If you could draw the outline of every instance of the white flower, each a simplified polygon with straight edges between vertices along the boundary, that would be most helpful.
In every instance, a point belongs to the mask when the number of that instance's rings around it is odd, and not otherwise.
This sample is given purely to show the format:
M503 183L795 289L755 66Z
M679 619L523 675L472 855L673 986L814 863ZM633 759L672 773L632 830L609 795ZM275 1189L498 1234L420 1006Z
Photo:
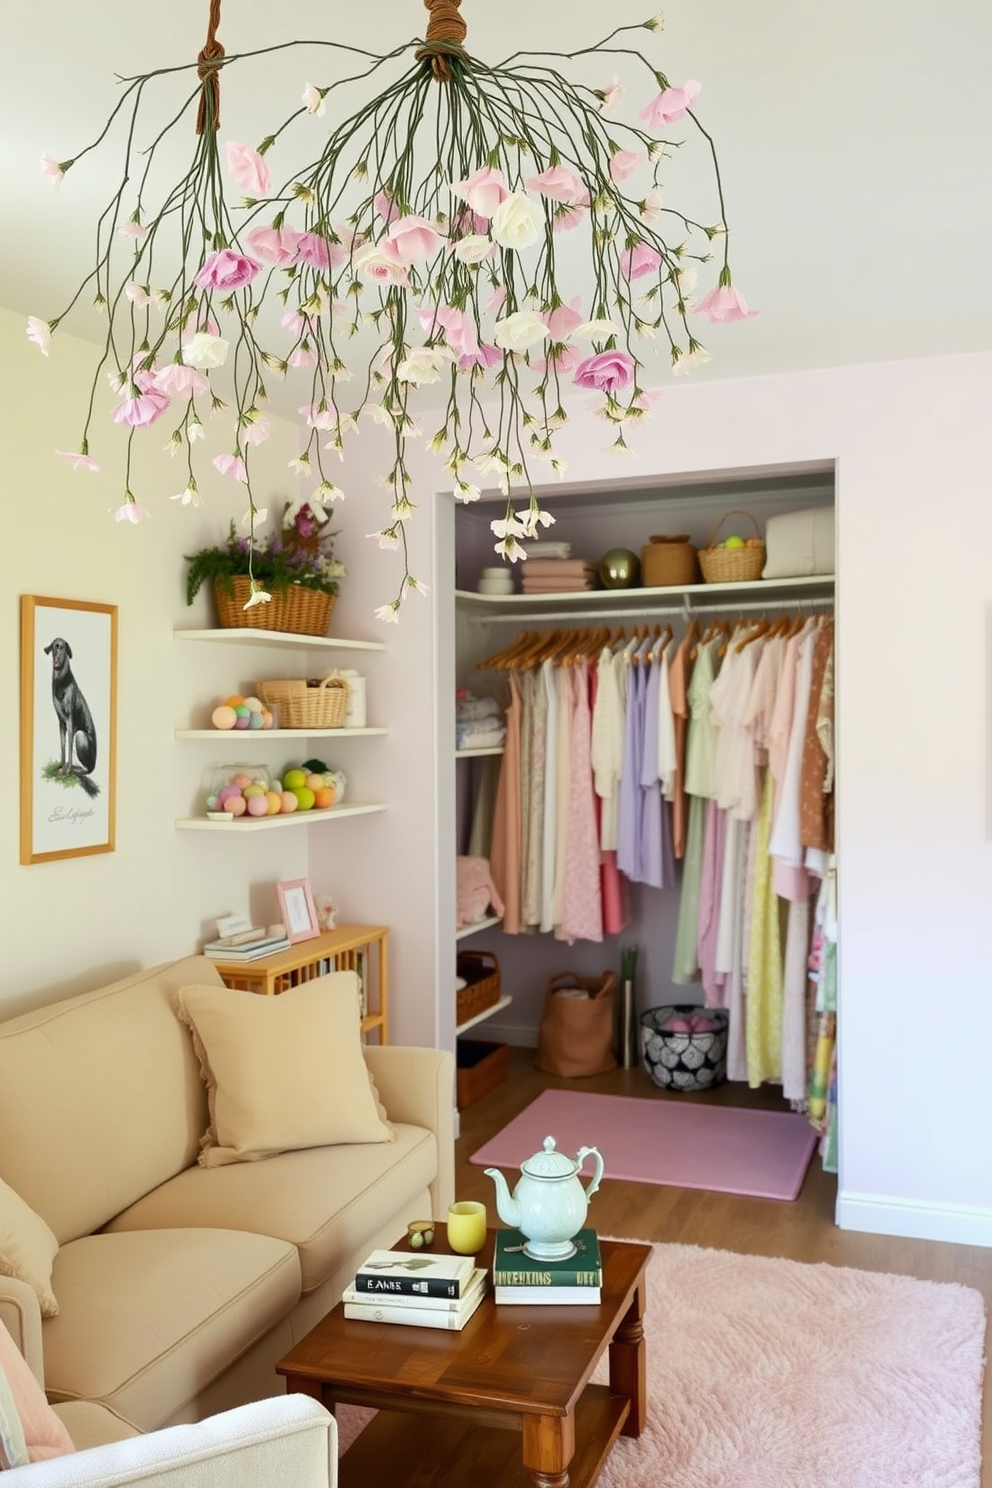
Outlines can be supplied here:
M323 479L311 497L311 503L318 503L322 505L327 502L333 503L339 500L345 499L345 494L339 487Z
M384 405L376 403L368 403L362 411L368 414L375 423L383 426L392 427L394 423L394 418L392 414Z
M416 385L430 384L439 381L444 364L454 360L454 355L449 348L442 346L414 348L400 364L397 373L398 380Z
M405 587L410 588L421 594L425 595L429 592L427 586L413 576L408 574L405 580Z
M410 501L405 492L401 492L396 497L393 504L393 515L397 521L403 521L412 517L417 509L415 504Z
M200 368L213 369L224 365L229 351L229 342L223 338L204 331L197 331L182 348L182 359L185 364Z
M250 529L255 524L260 524L265 522L268 516L268 508L255 508L254 513L250 507L244 512L240 523L245 527Z
M374 611L375 618L386 623L399 624L399 613L400 600L394 600L388 604L380 607Z
M150 520L150 515L148 511L137 503L133 497L129 497L122 505L115 509L111 509L117 522L127 521L134 525L138 524L143 520Z
M396 550L399 546L399 539L394 528L386 528L376 532L366 534L367 538L376 540L380 549L389 550Z
M623 97L624 89L615 73L610 84L605 88L597 91L597 95L600 99L600 113L609 113L614 109Z
M657 221L660 216L663 205L663 194L659 188L655 187L649 190L646 196L639 206L639 215L642 221L649 225Z
M555 518L549 513L537 507L533 507L524 512L516 514L516 519L522 530L522 535L532 539L539 537L538 527L548 527L555 524Z
M312 115L321 116L325 114L326 110L323 91L308 82L303 90L302 101L307 112Z
M644 28L653 32L664 29L665 19L663 13L659 13L643 23Z
M44 176L50 180L55 189L60 189L65 173L62 164L56 161L49 153L45 152L41 157L41 169Z
M310 471L310 462L308 453L304 452L301 456L291 459L288 463L288 468L295 473L307 475Z
M491 254L493 249L493 243L487 236L480 234L470 234L459 239L455 242L453 250L455 258L460 262L467 265L479 264Z
M675 263L673 267L676 278L676 283L680 298L685 299L692 294L698 283L698 269L694 264L682 265Z
M256 415L247 420L241 436L244 443L253 446L258 446L267 440L270 436L271 430L268 417Z
M195 507L200 507L202 503L200 498L195 480L191 477L185 490L169 498L170 500L179 502L184 506L191 505Z
M191 420L186 427L187 440L192 444L204 438L204 431L202 423L198 420Z
M454 496L459 500L466 504L476 501L481 499L481 490L479 487L463 481L458 480L454 487Z
M491 520L490 527L493 533L499 538L520 537L529 536L526 524L521 519L520 515L511 512L506 518Z
M48 356L51 338L51 328L48 322L36 317L28 317L26 332L28 339L38 346L43 355Z
M519 250L531 246L537 242L542 233L544 222L538 207L524 193L511 193L497 208L491 220L492 239L503 248Z
M701 345L686 353L672 359L672 373L678 375L690 372L694 367L706 364L710 359L708 352Z
M252 581L250 598L242 608L246 610L256 605L270 602L272 597L270 594L259 587Z
M549 331L543 320L534 311L516 311L495 323L494 342L501 349L513 351L521 351L540 342L548 337Z
M504 539L494 544L494 551L506 557L513 563L519 560L526 560L527 556L526 552L519 544L515 536L511 534Z
M572 334L572 338L587 339L596 342L607 340L612 337L618 336L620 332L613 322L605 318L599 318L585 322L577 327Z
M138 308L142 308L148 305L151 300L148 287L131 280L126 282L124 286L124 292L127 299Z

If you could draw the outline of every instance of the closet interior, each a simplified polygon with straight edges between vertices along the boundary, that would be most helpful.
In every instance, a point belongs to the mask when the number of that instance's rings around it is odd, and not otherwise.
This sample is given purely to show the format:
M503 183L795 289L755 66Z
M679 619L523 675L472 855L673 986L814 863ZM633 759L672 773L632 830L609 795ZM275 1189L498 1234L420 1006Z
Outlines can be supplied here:
M484 572L495 564L489 522L502 511L486 501L456 510L457 854L490 864L493 900L479 922L460 925L457 950L487 951L500 967L502 997L487 1017L485 1038L535 1047L546 983L565 970L586 977L620 969L623 948L637 949L637 1013L668 1004L695 1004L729 1009L728 1079L781 1085L783 1097L823 1131L823 1163L835 1169L836 862L833 837L832 681L835 575L818 573L744 582L521 593L523 561L513 568L514 593L496 593ZM603 555L620 548L640 555L654 534L680 534L704 548L716 531L762 532L775 514L834 507L833 471L824 470L541 497L556 519L546 538L568 546L574 571L598 571ZM594 790L560 781L576 771ZM809 778L810 739L821 771Z

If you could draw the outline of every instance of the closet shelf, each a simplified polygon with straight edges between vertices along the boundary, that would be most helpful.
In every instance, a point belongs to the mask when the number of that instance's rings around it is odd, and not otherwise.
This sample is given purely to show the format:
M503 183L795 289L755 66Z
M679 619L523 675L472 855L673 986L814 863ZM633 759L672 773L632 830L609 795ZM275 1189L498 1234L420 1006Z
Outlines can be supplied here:
M508 994L500 998L497 1002L456 1027L456 1035L461 1035L478 1024L490 1018L511 1004L513 999Z
M493 746L495 747L475 748L462 748L455 751L455 759L494 756L501 756L504 752L504 746Z
M387 805L381 802L352 803L336 807L262 817L249 817L231 818L229 822L212 821L207 816L176 820L175 825L177 829L202 830L211 832L244 834L255 831L309 826L335 819L385 811Z
M501 916L489 916L473 924L456 929L455 939L459 940L476 934L487 929L501 926Z
M344 738L386 735L387 729L383 727L364 727L358 728L308 729L280 729L243 731L210 729L177 729L174 736L178 739L189 739L219 741L225 740L229 743L234 739L250 739L253 745L273 739L299 739L313 737Z
M173 633L175 640L219 642L283 647L292 646L341 650L384 651L385 642L320 636L300 635L288 632L280 632L248 627L211 629L191 629L175 628Z
M791 578L762 580L751 582L583 591L537 595L488 596L471 591L456 590L455 597L460 608L473 619L486 621L559 618L559 612L566 611L570 617L578 611L593 618L602 611L633 615L666 609L670 612L717 609L732 610L736 601L768 598L770 603L829 597L836 583L834 574Z

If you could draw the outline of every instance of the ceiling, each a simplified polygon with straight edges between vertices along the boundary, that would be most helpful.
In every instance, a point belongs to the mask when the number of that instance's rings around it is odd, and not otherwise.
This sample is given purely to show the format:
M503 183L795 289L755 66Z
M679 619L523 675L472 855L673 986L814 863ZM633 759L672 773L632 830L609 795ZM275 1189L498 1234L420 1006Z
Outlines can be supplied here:
M979 0L753 0L668 0L661 34L637 33L637 41L674 82L695 76L704 84L697 111L717 142L732 232L734 282L761 315L737 327L704 327L712 361L696 375L722 378L991 348L992 175L992 6ZM98 134L119 93L115 77L193 61L206 33L207 0L175 0L165 9L124 0L46 0L8 9L0 67L0 306L48 318L59 312L87 271L96 218L120 178L116 153L81 160L57 193L39 172L41 153L70 157ZM226 0L219 35L229 54L309 36L384 51L422 31L425 13L416 0L381 0L373 6ZM462 0L470 51L494 61L519 48L560 50L597 41L612 24L645 19L660 0ZM298 105L304 82L330 83L344 65L333 52L289 49L224 72L222 120L224 136L255 144ZM698 169L677 158L666 194L668 206L698 191ZM97 326L83 314L71 328L95 338ZM632 82L627 95L639 108L648 96Z

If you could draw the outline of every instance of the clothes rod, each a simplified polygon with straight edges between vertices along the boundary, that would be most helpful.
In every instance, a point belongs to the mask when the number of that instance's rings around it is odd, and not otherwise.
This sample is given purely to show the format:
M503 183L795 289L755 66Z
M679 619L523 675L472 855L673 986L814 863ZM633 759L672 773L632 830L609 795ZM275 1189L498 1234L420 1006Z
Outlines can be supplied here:
M717 602L685 603L675 606L650 605L640 608L580 610L568 611L550 610L533 612L521 611L491 615L474 613L468 616L470 624L534 623L541 621L584 621L591 625L600 620L634 620L670 616L681 616L687 619L699 613L717 613L740 614L751 612L775 610L833 608L834 597L820 596L794 599L790 602L783 595L776 600L735 603L726 599Z

